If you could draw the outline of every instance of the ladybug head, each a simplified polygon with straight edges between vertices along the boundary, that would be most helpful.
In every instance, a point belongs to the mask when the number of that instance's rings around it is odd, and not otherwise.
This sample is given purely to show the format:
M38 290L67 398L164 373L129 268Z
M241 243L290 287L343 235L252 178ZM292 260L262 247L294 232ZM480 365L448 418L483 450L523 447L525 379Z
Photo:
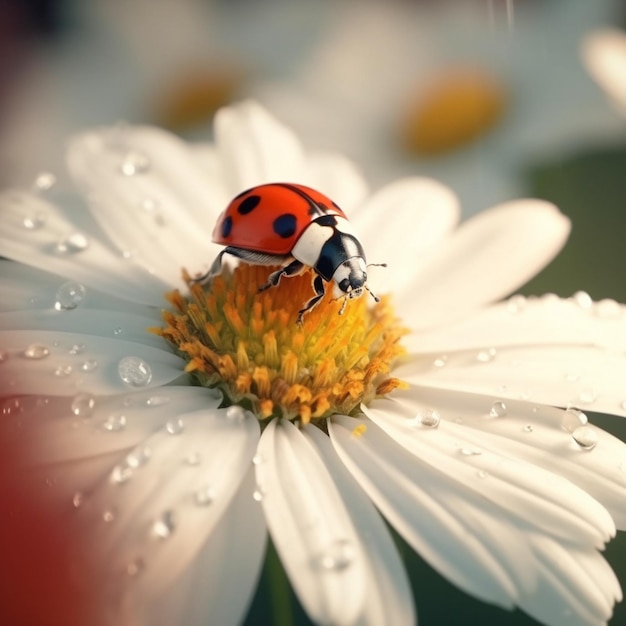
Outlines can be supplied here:
M360 257L352 257L339 265L335 271L332 278L335 283L334 292L336 297L344 297L351 299L360 297L366 287L367 277L365 261Z

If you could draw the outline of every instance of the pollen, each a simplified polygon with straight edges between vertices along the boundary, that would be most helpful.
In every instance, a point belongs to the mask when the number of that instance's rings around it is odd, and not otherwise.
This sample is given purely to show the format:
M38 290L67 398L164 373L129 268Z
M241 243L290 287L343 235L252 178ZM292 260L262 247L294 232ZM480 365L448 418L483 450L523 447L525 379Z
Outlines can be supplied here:
M401 381L390 376L393 365L404 352L401 341L406 332L395 316L388 296L383 296L377 304L364 296L348 302L343 314L339 314L342 302L333 299L330 287L320 303L305 315L301 325L297 324L298 312L313 295L311 272L283 279L278 286L259 292L259 286L264 285L273 268L242 263L233 270L226 268L206 286L193 283L188 274L182 272L190 292L186 296L175 290L165 295L171 307L163 312L163 326L152 330L166 339L187 362L186 371L198 385L221 389L227 404L238 404L250 410L262 421L279 417L305 424L320 421L333 414L356 415L361 405L402 385Z

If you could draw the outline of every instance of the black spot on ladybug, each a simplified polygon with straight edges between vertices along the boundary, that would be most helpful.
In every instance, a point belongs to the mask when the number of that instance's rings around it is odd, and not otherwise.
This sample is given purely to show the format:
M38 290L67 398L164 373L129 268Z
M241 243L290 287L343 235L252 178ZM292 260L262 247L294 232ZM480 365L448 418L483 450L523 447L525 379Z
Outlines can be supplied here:
M227 238L230 234L232 229L233 221L231 216L227 216L222 223L221 230L221 234L223 238Z
M273 231L281 238L289 238L295 234L297 221L296 216L292 214L287 213L281 215L273 221Z
M237 208L238 213L242 215L246 215L255 209L261 201L261 197L258 195L251 195L242 201Z

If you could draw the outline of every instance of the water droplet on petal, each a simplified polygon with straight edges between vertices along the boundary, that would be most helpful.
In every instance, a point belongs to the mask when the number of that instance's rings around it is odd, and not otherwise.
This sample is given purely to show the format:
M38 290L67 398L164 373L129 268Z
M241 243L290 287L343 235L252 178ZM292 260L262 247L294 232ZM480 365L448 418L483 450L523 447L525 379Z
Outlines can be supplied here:
M143 445L139 445L127 455L125 462L131 468L135 469L140 467L146 464L150 459L152 455L152 451L150 447Z
M73 414L79 417L84 417L82 418L90 417L93 413L96 402L95 395L88 393L79 393L72 399L71 408Z
M468 447L463 447L459 448L459 453L463 456L478 456L482 454L482 452L481 451L474 448Z
M581 376L579 373L573 372L567 372L565 375L565 380L568 382L576 382L580 381Z
M145 568L145 564L144 560L140 558L135 559L126 565L126 572L129 576L133 577L139 575Z
M56 367L54 371L54 376L61 378L65 378L69 376L72 372L72 366L67 364L63 364Z
M492 404L489 414L492 417L500 418L506 416L507 412L507 407L505 403L501 401L497 401Z
M490 349L480 350L476 356L476 360L481 363L487 363L493 361L496 355L496 351L495 348L488 348Z
M434 409L421 409L412 420L415 424L425 428L429 428L433 429L438 427L440 423L441 419L440 415L438 411Z
M146 401L146 405L153 407L165 405L170 401L170 397L163 395L158 396L153 396L149 397Z
M194 501L196 505L201 506L208 506L214 501L215 497L215 492L213 488L207 485L205 485L194 492Z
M121 359L118 365L118 372L121 380L128 385L134 387L141 387L149 384L152 379L152 371L149 365L141 358L134 356L129 356Z
M265 458L262 455L258 454L257 454L253 457L252 461L254 465L259 466L257 465L261 465L265 462Z
M74 493L72 500L73 505L76 509L80 508L83 503L84 499L84 498L83 494L79 491L78 491Z
M81 370L85 372L91 372L95 371L98 367L98 361L94 359L89 359L85 361L84 361L81 366Z
M173 511L167 510L161 514L161 516L152 524L151 531L152 536L159 539L168 539L175 530L175 523Z
M527 424L523 427L523 431L527 433L530 433L534 431L534 429L533 425L529 424Z
M123 430L126 426L127 421L125 415L118 413L112 413L103 421L102 426L103 429L110 432L115 432Z
M165 425L165 429L168 434L173 435L177 435L181 434L184 430L184 424L182 419L178 418L172 419L167 421Z
M477 477L481 479L484 479L488 477L488 473L486 471L482 470L478 470L476 473Z
M113 333L115 336L119 336L123 331L124 330L120 327L116 327L113 331Z
M57 253L62 255L79 253L85 250L89 247L89 241L85 235L79 232L75 232L61 239L57 244L55 249Z
M134 472L132 467L130 467L127 463L123 463L115 466L111 472L110 479L111 482L117 484L121 484L125 483L132 478Z
M72 281L68 281L60 286L56 293L56 301L54 307L57 311L67 311L75 309L83 302L86 294L86 289L82 284Z
M523 310L526 306L527 302L526 297L520 294L517 294L510 297L507 302L506 306L507 310L511 313L518 313Z
M582 404L588 405L594 403L597 398L597 392L592 388L587 387L581 390L578 395L578 401Z
M40 360L45 358L49 356L50 352L48 347L42 344L31 344L22 353L25 358L33 360Z
M115 514L113 510L109 509L108 509L103 512L102 517L103 521L107 523L109 523L115 520Z
M253 491L253 498L256 502L260 502L264 499L265 495L265 491L260 488L258 488Z
M622 312L622 308L619 303L612 299L604 299L598 302L597 302L594 309L594 313L599 317L604 318L615 318L620 316Z
M201 455L197 452L193 452L186 456L184 460L184 463L189 466L196 466L200 464L202 459L201 460Z
M31 215L26 216L23 220L23 226L28 230L38 230L42 228L45 224L47 219L46 213L38 212Z
M591 297L587 292L583 291L577 291L572 297L573 301L581 308L586 310L591 309L593 305L593 301Z
M444 354L436 358L433 362L434 367L438 368L442 368L446 366L448 360L448 356Z
M563 413L561 419L561 428L567 432L572 433L579 427L587 424L588 420L587 415L579 409L573 407L569 407Z
M82 353L85 349L85 345L81 343L77 343L72 346L68 351L69 354L73 355L77 355Z
M34 184L34 188L39 191L47 191L51 189L56 183L56 179L55 175L50 172L41 172L36 178Z
M584 450L589 451L595 448L598 442L598 436L595 430L589 425L577 427L572 433L572 438L579 447Z
M230 420L238 422L244 421L245 417L245 411L241 406L237 405L232 405L226 409L226 417Z
M137 151L130 151L124 156L120 166L120 171L126 176L132 176L139 174L146 173L150 168L151 164L149 158L144 154Z
M354 562L355 554L353 545L347 539L340 539L332 542L326 549L324 549L316 559L316 564L320 569L337 572L345 570Z

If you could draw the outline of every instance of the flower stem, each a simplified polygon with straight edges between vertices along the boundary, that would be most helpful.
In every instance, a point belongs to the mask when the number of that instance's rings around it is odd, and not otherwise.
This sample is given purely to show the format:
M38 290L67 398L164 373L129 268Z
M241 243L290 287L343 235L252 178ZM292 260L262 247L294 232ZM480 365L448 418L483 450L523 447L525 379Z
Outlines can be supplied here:
M276 626L294 626L293 613L291 603L291 589L278 555L271 540L268 544L265 566L270 589L270 596L273 618L273 624Z

